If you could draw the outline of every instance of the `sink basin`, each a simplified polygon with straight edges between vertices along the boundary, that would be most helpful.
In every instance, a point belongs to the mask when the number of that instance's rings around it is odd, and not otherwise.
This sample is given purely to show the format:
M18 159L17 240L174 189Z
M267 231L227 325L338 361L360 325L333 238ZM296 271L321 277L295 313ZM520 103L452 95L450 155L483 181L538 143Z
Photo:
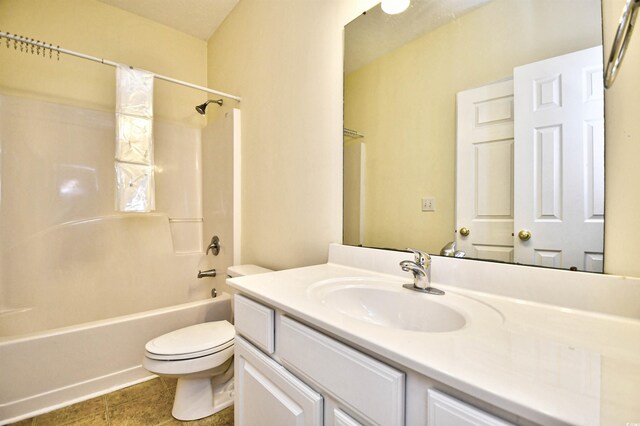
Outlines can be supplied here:
M466 325L467 320L455 305L451 306L450 300L459 296L446 294L442 296L423 294L402 288L402 284L381 279L373 278L347 278L349 279L327 280L316 283L309 290L309 295L327 307L349 317L376 325L404 330L435 333L440 332L449 332L461 329Z

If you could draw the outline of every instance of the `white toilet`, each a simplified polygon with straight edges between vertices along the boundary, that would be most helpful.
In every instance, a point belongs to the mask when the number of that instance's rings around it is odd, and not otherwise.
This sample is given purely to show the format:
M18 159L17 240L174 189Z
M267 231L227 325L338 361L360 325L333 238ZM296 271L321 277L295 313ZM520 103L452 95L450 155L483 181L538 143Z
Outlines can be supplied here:
M173 331L151 340L145 346L145 356L143 360L143 367L154 374L178 379L172 414L176 419L185 421L198 419L209 416L233 404L233 351L235 328L227 321L215 321L190 326ZM270 270L254 265L239 265L228 268L227 272L230 277L269 272Z

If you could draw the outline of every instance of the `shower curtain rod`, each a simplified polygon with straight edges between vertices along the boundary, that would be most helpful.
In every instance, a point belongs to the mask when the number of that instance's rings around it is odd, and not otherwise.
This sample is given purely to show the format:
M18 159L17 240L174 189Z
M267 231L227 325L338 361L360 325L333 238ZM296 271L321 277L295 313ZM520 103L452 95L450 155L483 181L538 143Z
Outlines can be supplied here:
M65 49L58 46L21 36L0 31L0 38L6 38L14 41L14 47L17 47L17 42L24 43L41 48L43 48L43 56L45 50L54 51L81 58L115 67L119 65L118 63L101 58L95 57L70 50ZM241 101L241 97L218 91L205 87L151 72L155 78L174 83L220 96L236 100L237 101Z

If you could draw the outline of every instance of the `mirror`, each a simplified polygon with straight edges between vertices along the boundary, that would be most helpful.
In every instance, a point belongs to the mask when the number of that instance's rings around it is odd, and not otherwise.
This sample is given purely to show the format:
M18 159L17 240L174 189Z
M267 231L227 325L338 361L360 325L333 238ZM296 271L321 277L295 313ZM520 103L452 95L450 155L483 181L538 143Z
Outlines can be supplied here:
M597 272L602 272L604 216L604 150L601 5L599 0L413 0L409 9L399 15L385 15L378 5L345 26L344 127L344 244L401 249L412 246L436 255L451 241L466 257Z

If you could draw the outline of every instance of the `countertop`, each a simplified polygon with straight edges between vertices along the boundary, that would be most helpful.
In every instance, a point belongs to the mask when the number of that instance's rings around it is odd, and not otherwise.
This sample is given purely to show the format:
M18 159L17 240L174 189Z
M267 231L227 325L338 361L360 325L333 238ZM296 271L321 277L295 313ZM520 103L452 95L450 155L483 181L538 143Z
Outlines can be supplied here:
M425 295L404 290L418 297L450 297L457 304L468 323L461 329L450 332L427 333L380 326L345 315L319 302L313 295L318 282L339 279L371 278L400 286L408 280L395 276L333 263L324 264L226 280L228 284L239 292L279 309L330 333L347 342L529 420L543 424L622 425L640 423L640 320L576 310L434 283L434 287L445 290L446 296Z

